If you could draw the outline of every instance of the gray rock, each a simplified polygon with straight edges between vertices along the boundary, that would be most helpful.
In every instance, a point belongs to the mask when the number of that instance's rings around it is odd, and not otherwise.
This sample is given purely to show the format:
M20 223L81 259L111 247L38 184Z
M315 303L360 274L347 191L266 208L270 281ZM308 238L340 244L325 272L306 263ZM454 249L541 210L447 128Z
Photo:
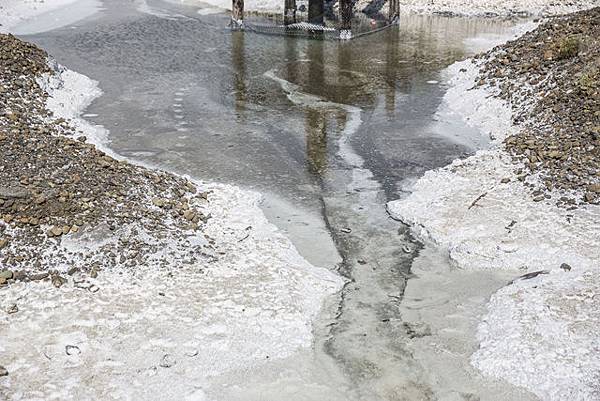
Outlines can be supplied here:
M30 197L31 193L26 189L21 187L13 186L5 187L0 185L0 198L5 199L24 199Z
M162 358L160 363L159 366L165 368L169 368L176 364L176 362L174 358L169 354L165 354Z
M565 271L570 271L572 269L570 265L566 263L562 263L559 267Z
M0 272L0 279L3 278L6 280L11 279L13 278L13 274L12 271L8 270L7 270Z
M66 354L70 356L77 355L81 354L81 351L79 347L72 345L67 345L66 344L65 349Z
M52 283L56 288L60 288L61 286L67 282L67 280L59 275L57 275L52 277Z

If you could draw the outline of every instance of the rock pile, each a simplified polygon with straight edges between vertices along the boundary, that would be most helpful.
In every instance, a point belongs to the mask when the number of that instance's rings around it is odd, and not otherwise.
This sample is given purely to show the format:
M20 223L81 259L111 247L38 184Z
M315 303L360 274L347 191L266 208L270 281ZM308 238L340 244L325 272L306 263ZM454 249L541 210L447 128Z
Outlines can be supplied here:
M505 141L506 149L525 165L525 169L517 170L518 178L533 189L534 200L538 201L555 197L557 204L571 208L580 203L600 203L600 39L600 6L593 9L551 19L518 39L498 47L479 57L484 60L478 85L490 85L497 88L499 96L509 101L513 107L514 122L523 126L518 135L509 136ZM536 180L528 180L528 176L535 176Z
M48 95L36 82L44 74L51 74L45 52L10 35L0 35L0 287L11 280L51 279L58 288L64 281L55 269L60 266L73 272L87 272L93 275L103 267L110 265L134 266L147 261L161 251L165 241L170 241L189 254L188 262L195 258L194 250L190 249L186 237L199 230L208 217L202 213L202 205L207 204L207 194L197 190L197 186L185 179L174 175L137 166L110 157L89 143L64 120L54 118L44 105ZM82 238L90 233L100 237L104 244L93 249L66 251L60 242L67 238ZM163 263L169 255L162 255Z

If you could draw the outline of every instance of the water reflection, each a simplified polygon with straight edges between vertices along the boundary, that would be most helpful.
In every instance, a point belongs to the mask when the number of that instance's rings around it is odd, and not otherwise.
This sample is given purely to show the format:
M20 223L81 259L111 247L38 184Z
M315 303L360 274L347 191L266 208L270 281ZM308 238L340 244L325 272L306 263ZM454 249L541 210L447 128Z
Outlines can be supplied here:
M300 93L312 95L325 101L313 104L305 102L292 108L303 115L299 122L303 128L303 155L297 157L311 177L321 178L331 165L337 151L335 144L349 120L346 109L335 104L346 105L361 108L364 119L356 136L361 138L364 148L377 147L369 152L387 152L387 143L399 148L404 155L402 143L412 144L414 129L425 130L438 105L443 88L430 85L426 82L439 80L439 69L467 55L460 37L471 34L471 27L467 25L466 32L455 33L465 28L462 21L432 17L424 17L415 19L403 19L400 25L379 33L349 42L337 42L286 37L265 37L242 32L232 33L232 83L237 117L250 113L258 119L255 102L266 110L279 110L291 106L279 97L264 95L273 91L273 87L267 88L257 79L265 67L261 60L267 48L270 60L277 59L275 74L293 84ZM298 127L274 126L274 132L297 137ZM409 127L400 139L397 134L398 127ZM255 57L249 57L258 49L262 49Z
M396 30L385 32L386 46L385 78L387 86L385 90L385 107L388 117L393 118L396 106L396 82L397 78L396 73L398 58L399 36Z
M297 39L288 37L285 38L285 50L286 72L287 76L291 82L296 82L298 79L297 70L295 61L298 55L297 52Z
M314 107L307 107L305 114L305 129L306 145L307 167L310 173L314 175L321 175L324 171L327 165L327 127L328 111ZM312 61L309 63L307 84L304 89L309 93L318 93L319 88L324 84L323 80L325 71L324 66L324 42L320 40L313 40L308 43L307 50L307 58ZM293 78L288 76L287 79L290 80Z
M307 93L316 94L323 90L325 70L324 49L324 42L320 40L312 40L307 43L306 57L309 61L304 64L308 64L308 76L304 79L303 90ZM291 79L286 76L287 81Z
M233 77L233 81L235 101L235 107L238 117L242 117L245 109L246 95L247 88L246 83L245 49L244 43L245 39L244 33L240 31L232 31L232 55Z
M444 89L426 82L439 79L438 70L466 55L464 39L482 31L501 32L506 24L497 21L418 16L403 18L399 27L345 43L259 35L246 32L227 32L214 28L222 26L226 17L218 15L192 19L172 20L153 17L124 18L121 2L111 0L107 13L93 24L35 37L35 41L65 63L102 82L106 95L91 105L90 112L100 116L93 122L111 127L112 146L117 150L134 148L165 149L160 157L148 157L146 161L217 180L268 190L277 188L295 198L311 198L315 192L308 189L324 171L331 171L335 162L336 142L348 119L344 110L318 107L309 113L306 106L290 104L278 84L263 74L275 68L276 75L293 83L302 91L329 101L361 108L363 120L352 145L370 165L370 169L393 187L393 183L444 163L459 153L428 130ZM165 131L174 133L171 106L165 101L182 88L188 88L180 110L190 135L164 135ZM321 152L313 152L318 143ZM321 161L312 161L317 153ZM260 152L246 152L249 147ZM317 134L315 126L324 130Z
M306 138L306 143L307 165L309 172L315 175L321 175L327 166L327 114L313 108L308 108L306 112L305 126Z
M380 40L386 46L378 46L382 54L378 54L378 58L367 60L361 54L364 50L364 46L355 42L330 42L319 40L306 40L287 37L283 39L284 47L282 57L285 63L277 70L277 75L299 87L299 92L312 95L324 101L303 105L305 146L305 167L311 175L319 177L327 170L329 154L328 149L329 139L336 139L345 128L348 118L346 109L336 105L352 105L359 104L361 108L373 109L377 101L377 94L383 91L387 113L393 118L396 111L396 89L398 61L399 30L393 27L381 35ZM237 117L242 117L247 107L247 103L257 98L257 94L253 94L251 86L247 85L245 38L245 32L232 32L232 71L233 92Z

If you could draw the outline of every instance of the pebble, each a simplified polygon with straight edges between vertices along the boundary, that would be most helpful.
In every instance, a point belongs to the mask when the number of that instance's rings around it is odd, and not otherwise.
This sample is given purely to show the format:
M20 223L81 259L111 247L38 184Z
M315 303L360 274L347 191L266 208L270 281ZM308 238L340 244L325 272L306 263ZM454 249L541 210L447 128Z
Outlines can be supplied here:
M193 220L195 216L195 212L191 210L186 210L183 214L184 218L189 221Z
M48 276L49 278L49 273L47 272L42 272L44 273L32 274L28 276L29 280L34 281L38 281L46 279Z
M81 351L79 347L74 345L66 345L65 347L65 351L67 355L71 356L76 355L80 355L81 353Z
M18 312L19 310L17 304L10 304L6 311L8 315L9 314L13 314Z
M60 275L56 275L52 277L51 281L54 287L59 288L66 283L67 280L60 276Z
M190 349L192 350L187 350L185 353L186 356L190 357L194 357L198 355L199 354L198 350L194 349Z
M169 354L165 354L162 358L160 363L159 366L165 368L169 368L175 365L176 363L175 359Z
M571 270L571 266L570 265L566 263L562 263L559 267L565 271L569 271Z
M0 377L4 377L9 375L9 373L7 369L3 366L0 365Z
M0 272L0 279L4 278L2 279L8 280L13 278L13 272L9 270L5 270Z
M63 233L63 231L61 227L55 226L50 231L51 236L61 236Z

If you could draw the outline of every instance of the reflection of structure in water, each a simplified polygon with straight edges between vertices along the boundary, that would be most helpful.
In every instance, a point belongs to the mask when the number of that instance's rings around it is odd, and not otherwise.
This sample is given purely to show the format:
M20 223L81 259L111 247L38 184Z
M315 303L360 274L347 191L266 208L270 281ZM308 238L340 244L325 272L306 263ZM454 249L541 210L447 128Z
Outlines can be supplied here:
M312 174L319 175L326 169L327 165L327 117L326 113L320 110L308 108L306 112L306 148L307 164L309 169Z
M396 82L398 78L397 75L397 68L399 53L399 36L394 31L386 32L386 52L385 75L386 84L385 97L385 107L388 115L392 117L396 108Z
M377 36L364 39L378 46L357 46L357 42L333 42L314 40L301 41L288 37L281 38L277 43L282 45L278 58L284 61L274 74L294 85L294 97L300 99L303 117L304 135L304 158L306 167L313 176L322 176L332 164L330 144L335 143L351 121L348 108L357 105L364 110L372 110L380 100L384 102L388 115L392 118L396 110L397 83L402 75L398 67L406 68L411 65L397 63L401 55L399 27L382 32L381 42ZM248 80L253 74L252 59L246 59L247 53L245 46L254 44L243 41L247 32L232 32L231 40L232 56L231 95L235 105L237 118L242 119L254 110L253 104L260 96L260 84L255 85L253 89ZM373 58L373 55L385 56L378 59ZM313 101L304 94L316 97Z
M307 108L305 128L306 132L306 150L309 168L313 174L319 175L326 168L327 162L327 110L323 109ZM308 44L307 51L307 55L312 62L309 65L308 78L309 86L308 93L316 93L315 88L310 86L316 85L320 86L323 85L324 70L323 49L323 41L312 41Z
M248 30L268 34L298 36L305 36L323 39L349 39L378 31L395 24L399 15L399 0L373 0L355 16L354 9L356 1L350 0L284 0L284 10L283 15L275 15L268 17L261 17L258 23L250 22L244 19L244 0L232 0L232 18L231 25L234 30ZM338 1L338 13L334 10Z
M235 97L235 107L239 117L242 115L242 111L245 109L246 95L247 90L245 81L246 77L244 46L244 36L243 32L234 32L232 36L232 65L234 69L233 74L233 82Z

